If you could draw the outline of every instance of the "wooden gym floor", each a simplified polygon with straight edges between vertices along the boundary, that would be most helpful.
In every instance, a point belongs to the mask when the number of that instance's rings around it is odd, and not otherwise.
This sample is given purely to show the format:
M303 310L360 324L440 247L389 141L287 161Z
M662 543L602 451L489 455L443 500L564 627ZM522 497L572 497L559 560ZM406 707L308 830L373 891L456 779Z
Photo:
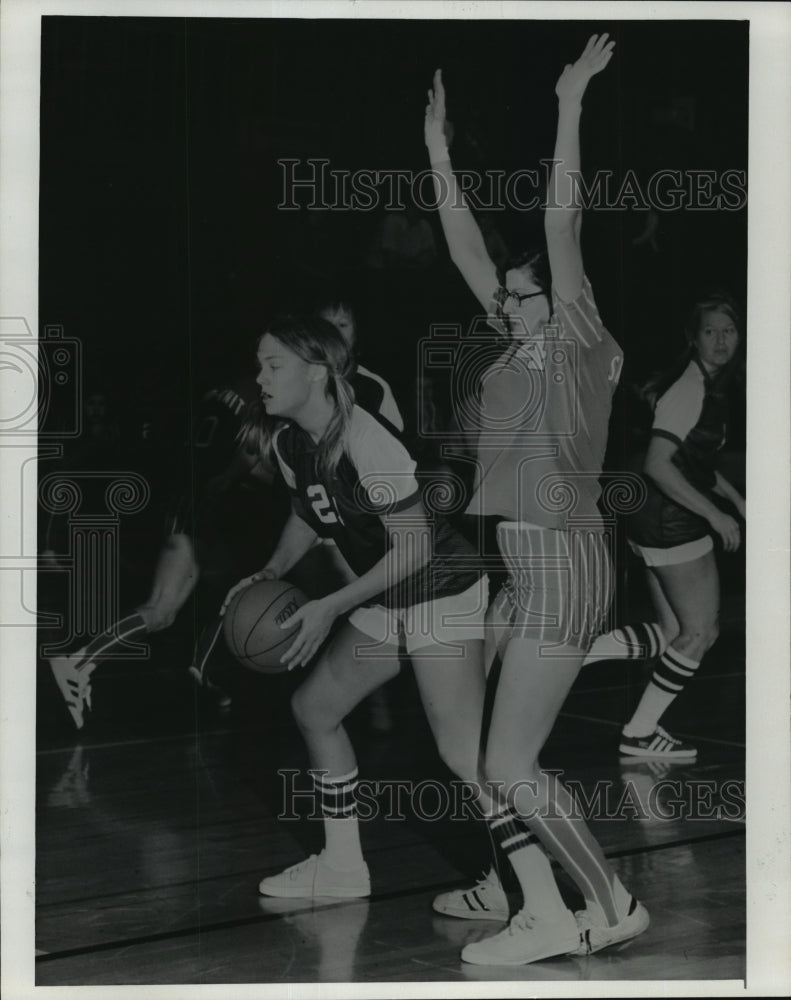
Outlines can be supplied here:
M145 664L109 663L95 673L92 717L79 735L71 727L44 664L40 666L37 772L37 985L371 982L741 980L745 976L744 671L743 602L730 599L721 636L694 683L668 714L667 728L699 747L695 763L619 762L618 731L648 677L646 666L609 663L585 667L565 705L541 760L592 799L595 786L601 795L591 825L623 880L648 907L653 923L639 939L587 958L564 957L513 969L465 966L458 956L465 943L499 930L500 924L441 917L430 906L436 892L467 883L488 862L487 841L480 823L441 816L419 820L406 799L402 818L388 815L384 797L379 815L360 824L374 889L370 900L344 902L260 899L257 881L321 848L321 823L308 819L309 804L297 805L298 819L278 820L284 788L278 769L307 767L306 755L287 708L295 677L262 678L237 669L232 675L233 705L224 713L194 690L183 669L172 666L163 647ZM423 808L437 813L448 776L436 755L407 666L387 690L393 729L378 733L370 704L361 706L350 721L363 779L424 781ZM571 905L578 903L572 883L561 881Z

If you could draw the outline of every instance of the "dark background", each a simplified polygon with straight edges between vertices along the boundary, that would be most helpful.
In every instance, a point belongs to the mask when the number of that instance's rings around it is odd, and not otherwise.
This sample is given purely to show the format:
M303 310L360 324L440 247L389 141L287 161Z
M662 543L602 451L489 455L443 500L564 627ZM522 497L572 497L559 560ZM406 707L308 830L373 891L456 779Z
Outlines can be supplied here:
M444 68L455 167L483 170L537 169L553 152L556 106L554 86L564 64L577 58L591 32L609 31L617 41L614 59L588 88L582 123L582 168L589 183L597 170L611 170L614 193L629 169L644 184L656 170L746 170L747 164L748 22L395 21L43 17L42 27L40 203L40 322L59 325L82 345L82 400L54 396L42 426L56 432L82 406L84 435L66 445L66 467L132 469L149 479L153 496L144 513L124 519L121 556L128 601L145 594L162 535L163 510L189 470L189 444L200 394L254 375L251 346L277 308L303 305L327 282L350 289L356 301L362 360L389 381L414 436L419 343L434 322L469 325L477 304L450 262L436 212L421 213L433 228L437 257L431 267L370 267L370 250L384 215L385 191L376 210L284 211L277 208L284 195L280 158L327 158L331 170L424 170L429 166L422 136L426 92L436 66ZM604 322L625 349L625 366L611 424L607 467L626 468L650 417L630 387L673 361L683 346L682 324L692 298L708 285L725 286L746 306L746 210L660 212L656 248L632 243L645 227L646 212L600 208L584 213L583 253ZM541 237L541 211L495 213L495 225L513 253ZM724 474L743 486L744 405L737 402ZM453 420L453 399L439 376L434 385L440 427ZM92 418L87 403L98 395L100 416ZM41 476L56 465L42 461Z
M628 168L644 181L657 169L747 169L747 22L529 22L337 21L44 17L42 34L40 312L41 324L56 323L83 343L86 392L98 388L110 395L127 434L146 410L160 434L177 441L186 436L187 396L223 375L280 304L298 304L323 273L349 279L358 299L365 361L392 381L407 410L417 358L412 346L427 333L427 322L467 321L476 304L451 268L435 212L429 215L437 241L437 266L421 273L383 273L364 268L364 258L383 211L325 211L311 231L306 212L277 211L282 189L279 157L328 157L331 169L426 169L422 132L426 90L436 65L444 69L456 165L509 170L534 167L552 154L556 108L554 84L565 62L574 61L591 32L609 30L618 43L612 63L590 86L583 117L583 169L588 180L598 168L613 170L615 191ZM691 296L704 284L726 285L743 303L746 279L746 215L744 210L662 213L657 251L631 245L644 226L644 211L588 211L583 229L585 258L605 323L625 348L629 378L666 363L680 346L681 322ZM519 250L537 231L542 213L502 212L496 223L510 249Z

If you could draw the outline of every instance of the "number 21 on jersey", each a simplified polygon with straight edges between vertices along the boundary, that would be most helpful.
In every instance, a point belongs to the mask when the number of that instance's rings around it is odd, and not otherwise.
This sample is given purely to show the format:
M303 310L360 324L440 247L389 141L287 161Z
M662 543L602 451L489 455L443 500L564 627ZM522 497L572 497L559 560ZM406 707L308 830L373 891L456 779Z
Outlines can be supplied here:
M311 501L311 505L315 514L320 521L325 524L329 524L338 523L339 518L334 509L331 499L328 497L324 486L320 484L316 484L308 487L306 491L308 497Z

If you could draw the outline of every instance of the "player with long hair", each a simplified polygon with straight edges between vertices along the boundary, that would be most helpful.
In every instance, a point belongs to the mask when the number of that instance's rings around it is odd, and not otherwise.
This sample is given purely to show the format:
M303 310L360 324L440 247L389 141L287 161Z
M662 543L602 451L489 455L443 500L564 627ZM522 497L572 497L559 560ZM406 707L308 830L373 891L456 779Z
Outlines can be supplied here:
M322 852L260 882L262 895L294 897L362 897L370 894L370 877L361 846L356 809L357 760L343 720L368 695L399 672L399 644L410 657L421 696L441 757L460 778L474 783L478 776L478 748L484 696L483 635L487 581L470 546L440 517L427 510L417 480L415 462L394 435L355 402L349 380L353 362L347 345L335 327L321 318L284 316L272 323L258 342L259 383L268 422L261 425L261 449L273 452L292 495L292 513L266 567L230 590L226 602L255 580L282 578L321 537L333 539L355 577L332 593L303 605L287 623L300 629L282 661L289 669L305 665L319 652L316 664L293 696L293 712L307 745L326 838ZM327 647L322 646L338 622Z
M440 216L451 257L498 332L505 337L500 356L481 371L476 480L469 513L500 518L497 540L509 577L488 612L487 627L497 651L489 675L493 701L485 754L485 776L504 790L501 802L487 819L493 839L507 855L521 884L525 904L500 934L466 945L461 958L477 964L522 964L555 955L593 951L640 934L649 924L648 913L620 882L557 776L543 771L538 757L595 636L603 630L613 590L611 560L597 502L612 398L622 363L620 348L602 324L583 265L580 240L581 212L577 182L580 167L579 128L583 96L591 78L609 63L615 42L592 35L577 62L566 66L557 82L558 125L544 220L547 254L529 254L500 272L490 258L481 232L455 179L445 136L445 94L440 70L436 72L425 116L425 138L432 166ZM587 906L575 916L564 905L540 842L576 882ZM476 887L484 892L486 909L503 919L509 914L502 887L493 879ZM475 891L435 900L440 912L458 912ZM557 498L573 497L572 511Z
M740 312L729 294L719 291L704 295L693 306L685 331L688 344L680 363L645 387L654 409L652 430L643 468L648 494L644 506L629 519L628 533L631 548L642 558L664 645L649 682L630 720L623 727L619 752L637 758L692 759L698 754L696 748L670 735L658 722L695 675L703 658L718 636L719 580L713 540L717 538L725 552L735 552L741 544L740 522L720 506L723 499L741 519L745 518L745 500L716 468L726 439L729 414L728 391L739 363L738 351L743 334Z

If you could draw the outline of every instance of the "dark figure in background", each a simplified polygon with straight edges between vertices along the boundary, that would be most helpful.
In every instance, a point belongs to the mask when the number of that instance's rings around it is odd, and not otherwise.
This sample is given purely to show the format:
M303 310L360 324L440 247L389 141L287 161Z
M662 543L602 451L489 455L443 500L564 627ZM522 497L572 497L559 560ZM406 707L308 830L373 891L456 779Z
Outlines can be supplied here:
M179 483L166 516L165 536L156 564L152 586L145 601L113 623L104 632L73 653L52 658L49 665L77 729L83 728L85 708L92 708L90 677L102 659L123 656L124 647L135 637L168 629L194 590L203 569L205 582L216 590L218 607L229 576L233 579L252 557L254 566L273 543L279 531L276 496L273 491L274 469L248 449L242 438L243 425L251 405L258 406L253 380L208 392L201 401L195 425L189 467L178 476ZM253 507L258 527L253 538L234 539L233 532L239 523L240 509ZM196 651L196 679L203 680L205 661L217 635L216 629L211 635L201 634Z

